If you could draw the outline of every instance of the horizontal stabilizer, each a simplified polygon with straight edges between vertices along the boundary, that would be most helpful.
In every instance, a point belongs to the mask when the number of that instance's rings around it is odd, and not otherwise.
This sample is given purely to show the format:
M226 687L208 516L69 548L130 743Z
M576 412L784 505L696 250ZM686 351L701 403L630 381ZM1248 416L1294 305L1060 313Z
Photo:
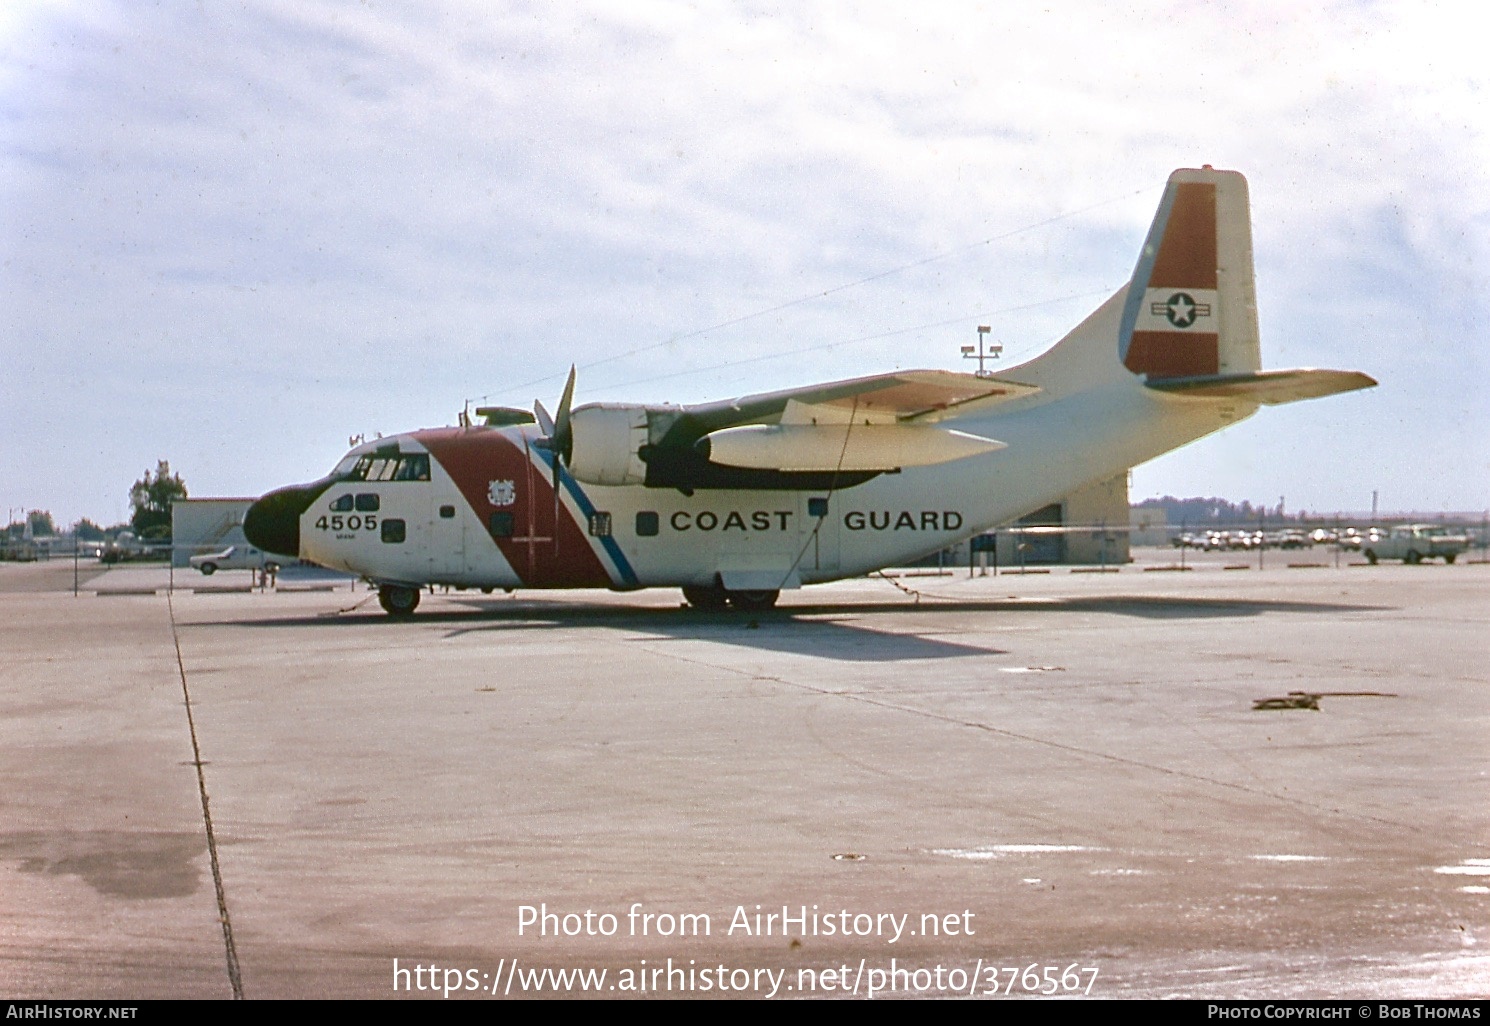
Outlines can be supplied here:
M1316 398L1375 386L1378 382L1362 372L1304 368L1246 373L1148 379L1145 384L1150 388L1186 398L1205 399L1241 399L1269 405L1275 405Z

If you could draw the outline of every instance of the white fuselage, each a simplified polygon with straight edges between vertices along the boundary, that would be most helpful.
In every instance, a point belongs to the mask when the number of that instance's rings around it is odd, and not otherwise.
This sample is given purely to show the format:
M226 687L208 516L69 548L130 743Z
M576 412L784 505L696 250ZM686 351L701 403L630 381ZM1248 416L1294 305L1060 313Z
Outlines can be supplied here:
M674 488L586 485L564 472L556 511L553 498L551 454L535 445L535 427L432 429L386 438L355 449L337 469L344 472L375 451L429 455L427 479L336 481L310 505L300 519L301 557L381 582L512 588L603 586L621 589L734 582L737 587L778 588L855 576L916 558L1000 525L1251 414L1255 406L1186 401L1157 394L1132 377L1120 377L1071 395L1034 394L988 413L951 422L956 428L1007 443L1001 451L885 474L849 488L810 490L696 490L689 496Z

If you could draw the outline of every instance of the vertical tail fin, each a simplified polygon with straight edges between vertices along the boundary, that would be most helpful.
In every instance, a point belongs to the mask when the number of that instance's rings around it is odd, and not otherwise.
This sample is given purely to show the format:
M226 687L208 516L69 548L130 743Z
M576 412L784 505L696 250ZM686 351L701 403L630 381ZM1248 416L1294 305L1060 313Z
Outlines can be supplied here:
M1151 392L1182 399L1274 404L1319 397L1374 386L1375 380L1361 372L1307 369L1261 371L1247 184L1241 173L1204 168L1175 170L1169 180L1131 280L1046 353L1010 371L1012 379L1041 389L1051 398L1140 377Z
M1125 297L1119 336L1119 357L1128 370L1152 380L1256 372L1260 361L1247 182L1241 173L1207 168L1181 169L1171 175Z

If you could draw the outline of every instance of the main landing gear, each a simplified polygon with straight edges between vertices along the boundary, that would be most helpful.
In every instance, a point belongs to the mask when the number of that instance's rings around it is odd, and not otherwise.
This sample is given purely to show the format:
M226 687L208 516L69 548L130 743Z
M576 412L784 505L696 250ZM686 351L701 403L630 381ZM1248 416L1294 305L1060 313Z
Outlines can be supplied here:
M728 606L743 612L755 612L767 610L774 607L779 597L779 590L747 590L729 591L718 585L708 586L683 586L682 590L685 600L696 609L707 611L722 611Z
M420 601L420 590L406 586L389 584L379 586L379 601L382 607L392 617L407 617L413 614Z

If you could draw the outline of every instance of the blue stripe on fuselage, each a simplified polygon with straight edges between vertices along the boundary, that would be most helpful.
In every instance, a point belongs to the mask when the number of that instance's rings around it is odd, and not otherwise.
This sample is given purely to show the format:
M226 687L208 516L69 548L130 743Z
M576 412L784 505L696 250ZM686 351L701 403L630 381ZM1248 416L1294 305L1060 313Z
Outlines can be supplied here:
M599 538L603 548L612 560L623 585L629 588L637 588L641 586L636 574L613 536L604 536ZM596 511L595 506L581 488L576 480L560 466L560 478L566 490L580 510L587 522ZM537 449L550 471L553 466L554 454L550 451L543 449Z

